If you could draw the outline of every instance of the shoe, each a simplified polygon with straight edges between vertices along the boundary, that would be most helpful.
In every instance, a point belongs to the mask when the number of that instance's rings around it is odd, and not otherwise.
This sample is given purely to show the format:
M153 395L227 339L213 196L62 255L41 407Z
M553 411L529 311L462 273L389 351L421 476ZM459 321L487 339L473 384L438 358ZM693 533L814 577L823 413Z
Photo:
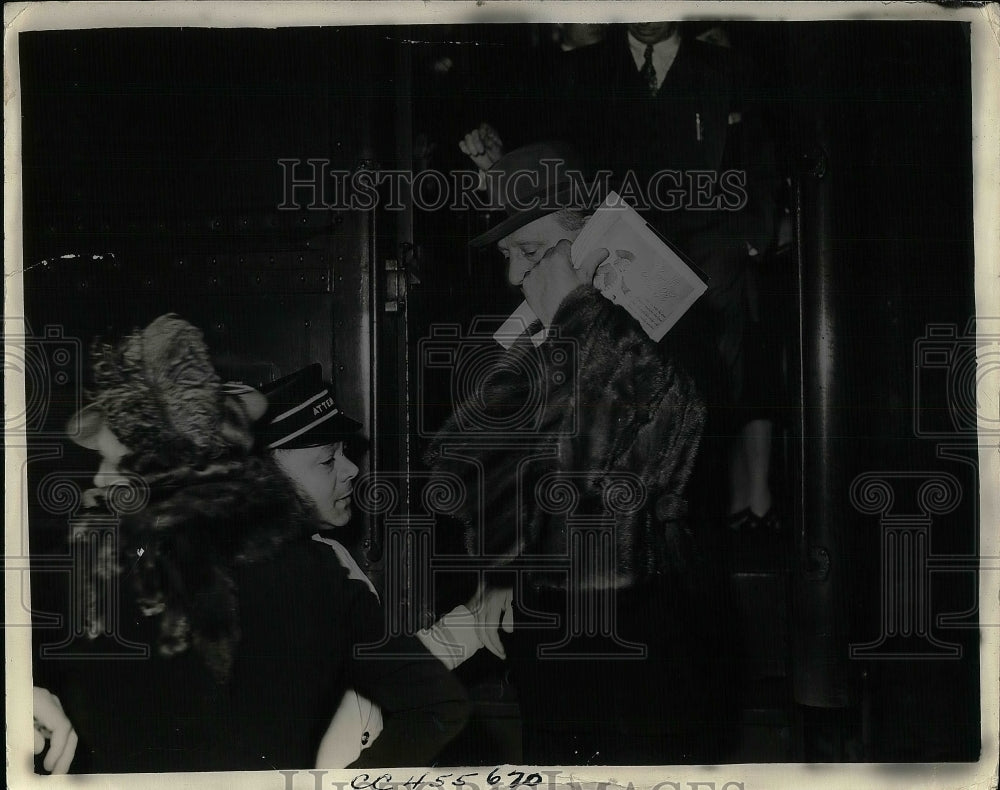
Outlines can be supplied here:
M781 521L773 505L764 515L760 516L755 513L748 506L726 518L726 524L732 531L753 530L758 529L771 532L781 532Z
M780 517L773 506L762 516L750 513L755 522L754 527L771 532L777 533L781 531L782 527Z
M735 513L730 514L726 519L726 526L733 531L741 531L746 528L751 529L755 527L757 518L748 506L741 510Z

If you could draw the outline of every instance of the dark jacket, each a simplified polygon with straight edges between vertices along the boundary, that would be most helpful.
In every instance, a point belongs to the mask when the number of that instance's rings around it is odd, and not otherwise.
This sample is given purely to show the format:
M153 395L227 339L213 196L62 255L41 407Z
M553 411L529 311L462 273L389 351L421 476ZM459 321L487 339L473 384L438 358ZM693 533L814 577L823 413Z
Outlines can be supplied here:
M743 349L745 328L757 310L753 261L763 261L776 230L779 182L773 139L764 120L762 89L754 84L753 70L734 50L682 36L676 56L655 96L651 96L631 54L625 26L612 26L605 41L563 54L561 66L554 70L556 104L543 117L553 119L551 135L576 142L594 167L612 170L614 186L658 231L677 246L707 276L708 290L691 312L701 316L715 342L721 367L717 386L704 387L711 403L739 403L747 373Z
M117 532L119 573L108 578L115 595L86 597L104 614L99 638L79 637L64 655L57 692L81 739L74 770L90 772L145 772L308 768L314 765L319 742L346 688L353 687L382 707L386 721L381 737L359 757L359 765L425 765L463 727L468 705L463 687L414 639L383 640L385 618L365 584L350 579L330 548L309 539L317 522L277 493L283 485L272 470L239 465L196 481L188 474L183 485L153 488L153 499L136 514L122 516ZM99 520L90 515L75 522L75 539L80 542ZM359 657L354 648L369 643L377 655Z
M718 180L727 169L745 173L746 204L737 210L708 211L684 208L644 212L659 231L676 243L700 265L707 265L706 256L730 245L745 256L747 241L762 252L771 240L775 220L777 180L774 149L743 69L729 49L683 36L675 59L655 96L651 96L633 60L624 26L614 26L603 42L562 54L563 62L556 73L553 94L558 97L558 111L552 113L553 135L579 143L593 166L612 169L619 183L631 170L644 191L652 175L660 171L703 172ZM660 184L660 201L667 202L672 180ZM725 189L727 206L735 207L736 189Z
M605 299L592 286L581 286L566 298L553 320L559 334L537 348L523 337L486 373L433 440L426 459L442 484L460 484L464 497L455 514L466 523L466 549L500 565L515 557L540 560L530 577L540 586L563 586L566 582L575 530L603 530L614 537L614 564L602 568L588 567L576 583L596 588L623 587L687 566L694 550L687 530L684 491L697 450L705 414L704 404L690 377L661 346L652 343L628 313Z

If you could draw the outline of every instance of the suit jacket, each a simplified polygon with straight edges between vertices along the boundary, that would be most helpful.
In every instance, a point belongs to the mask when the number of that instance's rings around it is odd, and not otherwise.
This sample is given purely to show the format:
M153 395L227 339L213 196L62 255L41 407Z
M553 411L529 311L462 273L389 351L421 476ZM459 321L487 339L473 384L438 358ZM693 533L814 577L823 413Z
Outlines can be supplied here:
M652 205L647 214L650 222L701 265L723 247L746 253L746 243L763 252L773 234L777 180L773 147L756 107L745 98L741 74L729 49L693 39L682 39L675 60L653 98L630 53L625 27L613 29L603 42L562 54L550 72L550 93L558 103L551 109L549 135L577 143L593 168L611 168L620 187L630 171L643 189L656 171L670 170L716 174L729 170L745 172L746 205L737 211L661 210ZM661 204L670 201L665 192L674 182L670 179L661 182ZM689 203L694 196L689 188L684 200ZM728 191L727 200L738 191Z

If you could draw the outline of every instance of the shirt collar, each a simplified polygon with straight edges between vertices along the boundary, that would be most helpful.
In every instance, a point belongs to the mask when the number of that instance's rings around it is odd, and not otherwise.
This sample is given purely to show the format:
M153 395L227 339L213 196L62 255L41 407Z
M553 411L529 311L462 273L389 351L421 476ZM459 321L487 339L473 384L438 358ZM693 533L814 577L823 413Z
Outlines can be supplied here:
M653 65L657 74L658 88L675 60L680 44L681 36L679 26L669 37L653 44ZM629 32L627 38L631 54L637 69L641 71L645 58L645 52L647 45L640 42Z

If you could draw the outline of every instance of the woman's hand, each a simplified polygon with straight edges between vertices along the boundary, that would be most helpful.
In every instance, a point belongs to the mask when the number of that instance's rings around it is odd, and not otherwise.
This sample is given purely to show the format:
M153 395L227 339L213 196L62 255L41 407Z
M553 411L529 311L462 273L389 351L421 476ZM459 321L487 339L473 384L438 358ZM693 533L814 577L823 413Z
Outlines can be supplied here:
M527 273L521 283L522 291L530 307L546 326L550 326L563 300L581 284L592 284L598 266L609 256L608 250L602 248L591 251L575 269L571 259L572 244L564 239L547 251L541 261Z
M48 690L33 686L34 728L34 754L40 754L44 749L47 740L50 748L43 761L43 767L52 774L66 774L74 758L78 740L77 734L62 707L60 700Z

